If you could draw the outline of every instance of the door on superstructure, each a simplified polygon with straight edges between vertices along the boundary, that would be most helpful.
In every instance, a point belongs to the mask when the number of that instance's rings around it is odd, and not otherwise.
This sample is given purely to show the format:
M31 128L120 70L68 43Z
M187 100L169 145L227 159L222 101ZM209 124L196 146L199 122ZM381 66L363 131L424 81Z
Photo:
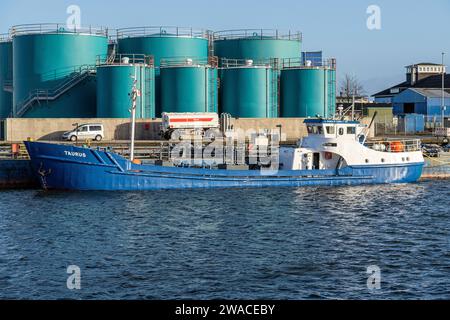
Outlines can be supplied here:
M320 170L320 153L314 153L313 158L313 170Z

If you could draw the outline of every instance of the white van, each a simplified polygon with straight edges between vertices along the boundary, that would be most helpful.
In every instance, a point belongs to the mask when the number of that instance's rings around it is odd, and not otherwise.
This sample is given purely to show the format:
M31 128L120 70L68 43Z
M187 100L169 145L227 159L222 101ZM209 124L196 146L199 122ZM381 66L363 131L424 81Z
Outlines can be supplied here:
M89 140L102 141L104 138L104 126L101 124L84 124L78 126L75 130L67 132L63 134L62 139L65 140L74 142L79 140L82 141Z

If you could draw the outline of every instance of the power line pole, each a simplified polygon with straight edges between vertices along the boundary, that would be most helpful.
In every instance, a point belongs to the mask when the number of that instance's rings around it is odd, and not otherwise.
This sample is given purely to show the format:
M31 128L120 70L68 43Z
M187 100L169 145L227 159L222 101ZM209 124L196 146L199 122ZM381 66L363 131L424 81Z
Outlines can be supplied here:
M445 54L443 51L442 56L442 97L441 102L442 120L442 126L444 129L445 125L445 113L446 109L445 102L445 73L444 58Z

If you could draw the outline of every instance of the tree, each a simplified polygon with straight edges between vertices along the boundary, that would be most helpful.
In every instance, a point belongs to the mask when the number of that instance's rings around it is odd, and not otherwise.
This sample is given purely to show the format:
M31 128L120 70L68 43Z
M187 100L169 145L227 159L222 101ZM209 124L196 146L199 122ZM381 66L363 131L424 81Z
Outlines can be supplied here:
M352 98L353 96L357 97L361 97L364 95L365 91L363 86L356 76L351 76L353 75L346 74L341 82L340 89L340 96L343 97L348 98Z

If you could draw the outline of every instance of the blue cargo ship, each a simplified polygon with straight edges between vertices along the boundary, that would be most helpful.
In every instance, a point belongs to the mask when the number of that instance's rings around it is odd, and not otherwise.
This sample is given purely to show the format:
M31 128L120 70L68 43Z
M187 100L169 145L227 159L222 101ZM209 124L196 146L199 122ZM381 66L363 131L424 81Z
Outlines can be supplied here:
M235 170L206 167L166 166L151 164L138 164L122 156L107 150L34 142L25 142L31 160L34 173L39 177L42 187L46 189L73 190L124 190L128 191L203 188L227 188L328 186L397 183L411 183L420 180L424 164L424 160L420 147L420 140L366 142L367 128L355 121L348 121L317 119L304 120L308 130L308 136L300 141L297 147L283 147L279 149L277 170Z

